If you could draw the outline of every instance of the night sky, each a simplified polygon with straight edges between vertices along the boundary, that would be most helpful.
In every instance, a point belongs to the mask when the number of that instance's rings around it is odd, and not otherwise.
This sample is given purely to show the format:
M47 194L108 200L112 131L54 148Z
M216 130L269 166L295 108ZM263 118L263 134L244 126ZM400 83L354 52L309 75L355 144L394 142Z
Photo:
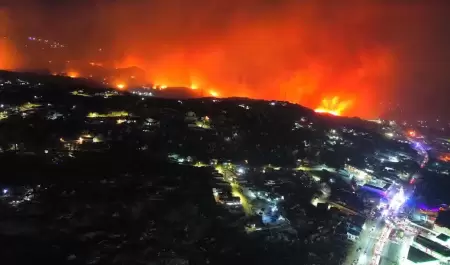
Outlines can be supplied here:
M18 0L14 1L0 1L0 29L2 35L14 36L14 43L0 44L0 67L6 68L7 63L21 68L33 59L23 54L10 58L19 37L34 35L62 41L70 45L67 56L74 60L91 61L100 58L117 67L138 66L146 70L148 80L162 84L188 86L194 84L217 90L223 96L246 96L256 98L287 100L314 108L325 98L338 97L349 104L345 114L372 117L385 113L399 103L406 118L427 118L447 115L450 83L450 1L381 0L377 1L361 0L336 1L262 0L223 1L219 0L101 0L97 1L43 0ZM97 54L100 47L103 51L102 58Z

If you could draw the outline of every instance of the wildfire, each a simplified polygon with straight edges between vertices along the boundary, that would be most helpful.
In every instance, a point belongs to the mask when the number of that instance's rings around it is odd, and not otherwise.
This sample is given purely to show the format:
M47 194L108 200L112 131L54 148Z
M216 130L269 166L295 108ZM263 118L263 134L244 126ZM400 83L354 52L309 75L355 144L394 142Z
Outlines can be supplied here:
M18 54L14 44L10 39L6 37L8 28L8 24L9 20L6 11L0 6L0 69L12 69L17 67Z
M321 103L318 108L315 109L315 112L320 113L325 113L330 114L335 116L339 116L342 115L345 110L351 105L351 101L347 100L348 101L340 101L339 97L336 96L331 99L327 98L323 99Z
M443 161L444 162L450 162L450 154L444 154L439 156L439 160Z
M417 135L415 131L414 130L410 130L407 132L410 137L416 137Z
M209 92L212 97L219 97L219 93L217 91L211 90Z
M300 104L320 112L338 115L350 113L366 118L377 116L383 107L379 102L390 95L397 76L397 64L404 49L389 45L392 40L379 33L384 32L387 26L379 22L394 23L388 17L393 19L409 13L401 7L387 9L376 1L352 1L356 4L341 4L331 5L326 1L288 1L213 1L197 0L203 3L200 8L189 1L101 1L99 9L103 12L82 12L84 5L79 5L79 12L93 17L82 17L79 24L68 18L61 21L57 28L45 27L41 18L41 8L29 8L30 14L25 21L31 25L36 20L42 29L53 28L50 35L66 34L63 29L73 29L73 43L58 51L62 58L78 58L70 63L70 70L76 69L87 77L94 73L93 78L116 67L115 76L103 81L104 85L110 83L117 89L124 89L141 84L157 84L152 88L160 90L185 87L192 96L233 97L246 97L256 99L277 100ZM0 37L0 68L14 69L17 59L11 51L14 43L6 45ZM94 18L98 22L87 39L84 35L84 22ZM7 16L0 13L0 36L7 34L6 28ZM52 67L56 67L58 56L52 54ZM11 21L21 22L12 11ZM347 99L346 95L351 95L351 101L339 101L338 96L342 99ZM108 41L103 41L104 33L108 31ZM119 85L114 78L128 83ZM326 10L329 19L321 19ZM415 28L400 20L408 29ZM130 77L129 72L134 75L135 69L139 74ZM72 77L79 77L79 74L67 74ZM196 18L184 22L185 17ZM26 49L33 54L35 49ZM34 9L39 10L34 17ZM50 48L41 52L48 53ZM67 72L59 68L58 72ZM95 68L103 65L104 69Z
M79 73L78 72L70 71L72 72L68 72L67 75L68 77L75 78L79 77Z
M92 66L102 67L104 65L102 63L92 62L88 63Z
M124 90L126 88L126 84L122 83L117 83L116 85L117 89L122 90Z

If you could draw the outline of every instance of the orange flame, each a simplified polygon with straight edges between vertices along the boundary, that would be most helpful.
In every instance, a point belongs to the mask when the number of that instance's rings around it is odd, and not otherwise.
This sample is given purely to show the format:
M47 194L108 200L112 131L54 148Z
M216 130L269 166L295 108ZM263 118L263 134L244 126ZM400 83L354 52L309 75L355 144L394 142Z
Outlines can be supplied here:
M450 154L443 154L439 156L439 160L443 161L444 162L450 162Z
M67 73L67 76L72 78L76 78L80 76L78 72L72 71L71 71Z
M117 89L122 90L124 90L126 88L126 84L122 83L117 83L116 85Z
M412 137L416 137L417 134L416 133L414 130L409 130L408 133L409 136Z
M68 72L59 67L57 62L73 58L66 66L77 69L84 76L110 76L102 83L117 86L116 78L127 83L127 88L140 84L164 84L169 87L186 87L190 94L196 93L200 96L210 96L211 88L221 97L246 97L259 99L289 101L334 114L349 113L367 118L376 116L386 106L378 103L384 99L388 99L400 74L411 72L396 64L406 61L401 57L415 51L401 45L403 39L392 33L405 27L405 43L411 43L411 38L424 36L414 34L428 27L423 27L422 15L428 14L428 9L419 8L415 5L395 5L395 8L379 3L385 1L340 1L346 4L331 4L339 1L290 0L268 1L216 1L197 0L193 1L98 1L98 12L84 11L85 5L68 5L69 14L83 13L83 18L71 17L61 20L35 1L27 1L27 8L22 11L22 5L0 5L0 68L15 69L22 64L32 63L31 69L49 68L47 58L53 60L51 71ZM73 41L63 49L38 49L42 43L33 42L19 62L14 49L25 50L21 41L16 44L12 40L24 35L26 31L14 33L16 29L26 28L22 25L33 25L33 31ZM347 95L351 95L352 105L339 110L339 106L322 106L321 101L324 97L347 99ZM95 18L96 23L87 36L84 27L86 22ZM2 38L10 33L17 36L8 41ZM138 73L132 82L128 79L135 69ZM131 69L110 72L110 67ZM92 68L102 64L106 69ZM323 19L325 11L327 19ZM54 25L53 19L59 23Z
M219 97L219 93L218 92L214 90L210 90L209 93L212 97Z
M102 63L92 62L88 63L92 66L102 67L104 65Z
M324 98L321 103L315 110L315 112L320 113L327 113L333 115L338 116L342 115L344 111L348 109L352 102L350 100L342 101L339 100L339 97L336 96L331 99L325 98Z

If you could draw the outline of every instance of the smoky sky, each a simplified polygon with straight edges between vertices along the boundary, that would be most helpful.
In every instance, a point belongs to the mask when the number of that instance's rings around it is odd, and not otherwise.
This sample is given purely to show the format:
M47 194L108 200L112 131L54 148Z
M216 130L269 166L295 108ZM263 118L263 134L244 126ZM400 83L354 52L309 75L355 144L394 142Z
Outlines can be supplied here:
M450 36L449 1L366 0L310 0L248 0L234 1L212 0L79 0L18 0L0 2L3 10L2 31L15 36L37 35L60 40L70 45L69 58L79 60L106 60L117 67L138 66L146 70L149 80L170 85L188 85L193 83L219 91L224 96L247 96L257 98L287 100L314 108L324 98L337 96L343 100L351 101L351 115L371 116L380 115L398 102L410 117L443 114L450 85Z

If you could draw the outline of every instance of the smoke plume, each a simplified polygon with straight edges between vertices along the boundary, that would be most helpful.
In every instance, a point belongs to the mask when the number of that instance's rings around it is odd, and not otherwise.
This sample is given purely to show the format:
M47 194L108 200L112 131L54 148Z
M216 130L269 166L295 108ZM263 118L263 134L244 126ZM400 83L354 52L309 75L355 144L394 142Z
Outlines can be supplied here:
M138 66L146 71L146 77L149 82L170 86L196 86L206 93L213 91L224 97L233 96L285 100L315 108L326 98L338 98L348 103L344 115L374 116L380 113L380 102L393 96L402 72L400 65L401 59L413 47L403 44L407 41L418 39L414 30L422 32L425 28L417 20L424 17L422 1L385 1L353 0L339 1L317 0L248 0L234 1L212 0L176 0L56 1L21 0L7 7L18 19L13 28L18 32L43 35L66 42L70 45L71 60L98 61L118 67Z

